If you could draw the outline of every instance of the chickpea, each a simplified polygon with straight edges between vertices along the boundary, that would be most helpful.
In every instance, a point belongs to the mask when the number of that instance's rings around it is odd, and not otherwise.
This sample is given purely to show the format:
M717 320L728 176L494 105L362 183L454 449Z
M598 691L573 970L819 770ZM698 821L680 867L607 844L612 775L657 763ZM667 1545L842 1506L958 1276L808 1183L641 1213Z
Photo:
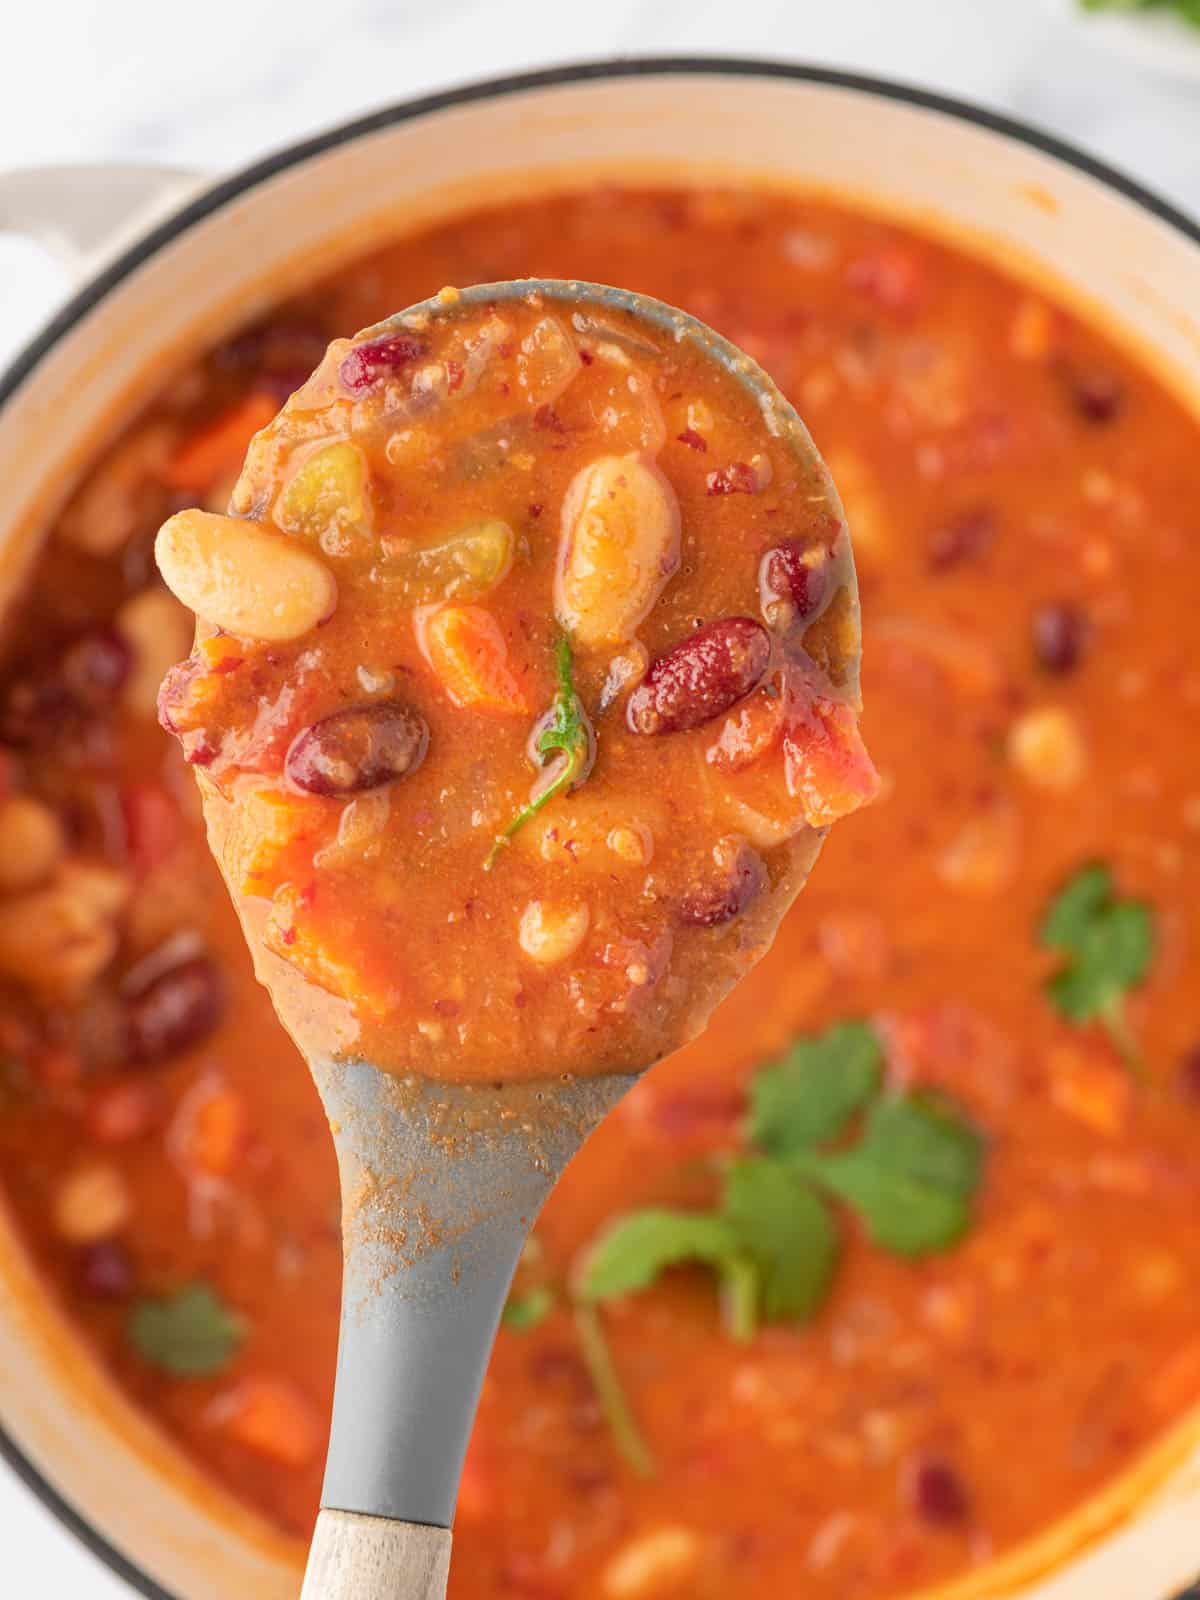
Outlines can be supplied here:
M557 965L572 956L581 945L589 927L590 913L586 904L555 906L536 900L528 903L521 917L519 928L519 944L524 953L541 966Z
M1016 720L1009 731L1008 742L1009 759L1025 779L1036 787L1060 791L1072 788L1083 779L1087 764L1086 750L1078 724L1071 714L1063 708L1050 706L1029 711Z
M83 990L113 960L119 943L115 919L126 903L131 889L123 873L102 865L67 861L46 886L0 902L0 973L42 994L55 998L69 998Z
M128 1222L132 1212L132 1200L127 1184L117 1169L107 1164L97 1164L79 1170L64 1180L55 1197L53 1207L54 1224L61 1237L77 1244L93 1243L118 1233Z
M46 805L30 796L16 795L0 805L0 893L12 894L36 887L48 878L62 856L64 845L62 829L57 817Z

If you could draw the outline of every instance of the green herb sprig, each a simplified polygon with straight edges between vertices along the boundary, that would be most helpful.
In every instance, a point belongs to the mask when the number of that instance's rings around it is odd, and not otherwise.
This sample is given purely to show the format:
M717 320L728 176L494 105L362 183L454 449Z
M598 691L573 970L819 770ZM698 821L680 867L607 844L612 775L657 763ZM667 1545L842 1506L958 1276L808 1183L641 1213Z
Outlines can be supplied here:
M864 1022L846 1022L796 1042L782 1059L760 1068L752 1081L746 1132L750 1148L722 1165L719 1197L708 1210L642 1209L619 1218L590 1248L577 1275L576 1296L585 1308L647 1289L671 1268L687 1264L705 1269L715 1278L727 1332L738 1341L750 1340L763 1324L802 1323L817 1315L831 1289L842 1249L835 1202L857 1215L869 1239L888 1252L913 1259L948 1249L968 1231L986 1150L981 1134L949 1099L926 1091L888 1092L883 1085L883 1051L876 1031ZM590 1337L601 1337L598 1317Z
M495 840L484 864L484 871L490 871L514 835L555 797L572 789L585 778L592 750L592 736L586 711L575 689L571 645L564 635L555 646L556 691L543 728L534 746L543 766L553 757L559 757L559 769L549 783L514 816Z
M244 1318L230 1308L207 1282L195 1282L161 1298L143 1298L133 1305L126 1332L132 1348L149 1364L177 1377L207 1377L222 1371L242 1342L245 1330Z
M1200 0L1080 0L1083 9L1090 11L1135 11L1158 10L1172 12L1192 26L1200 28Z
M1124 1060L1135 1070L1142 1071L1140 1052L1129 1028L1125 1006L1126 994L1145 979L1155 954L1155 927L1152 909L1144 902L1116 895L1109 866L1096 862L1079 870L1050 902L1039 932L1042 945L1063 954L1064 964L1045 984L1050 1001L1067 1021L1080 1025L1095 1021L1104 1027Z

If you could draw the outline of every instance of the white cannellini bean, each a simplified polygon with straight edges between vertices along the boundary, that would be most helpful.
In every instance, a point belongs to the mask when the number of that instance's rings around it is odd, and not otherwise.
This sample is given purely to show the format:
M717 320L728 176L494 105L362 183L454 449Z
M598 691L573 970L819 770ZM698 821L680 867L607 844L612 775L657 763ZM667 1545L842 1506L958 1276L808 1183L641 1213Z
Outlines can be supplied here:
M608 1562L603 1574L603 1592L614 1600L655 1595L683 1581L697 1568L700 1555L700 1542L695 1533L685 1527L668 1525L627 1541Z
M241 637L268 643L298 639L331 615L337 604L337 590L333 574L319 559L294 540L268 531L251 521L188 509L173 516L160 529L156 542L156 559L164 580L180 601L205 621Z
M565 961L579 948L588 930L591 915L586 904L556 906L535 900L528 903L521 916L518 936L521 949L538 964L549 966Z
M603 456L580 470L570 484L563 501L559 563L554 593L559 620L583 647L625 643L645 618L679 564L679 509L673 489L659 469L635 457Z
M134 595L120 607L115 619L116 629L129 646L132 657L132 666L122 690L122 699L127 708L136 714L153 717L156 712L158 690L167 671L190 651L194 627L191 616L170 593L156 586Z
M125 1181L117 1169L106 1164L97 1164L79 1170L67 1178L59 1188L53 1203L53 1216L56 1229L62 1238L78 1244L93 1243L119 1232L129 1220L132 1212L132 1199Z

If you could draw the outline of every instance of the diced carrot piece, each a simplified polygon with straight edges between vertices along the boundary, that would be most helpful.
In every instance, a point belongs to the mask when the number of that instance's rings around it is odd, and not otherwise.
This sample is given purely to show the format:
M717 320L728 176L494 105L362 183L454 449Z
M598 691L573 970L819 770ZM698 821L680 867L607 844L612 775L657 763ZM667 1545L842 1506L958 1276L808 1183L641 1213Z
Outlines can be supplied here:
M263 935L267 947L295 967L320 988L350 1002L358 1015L385 1016L396 999L396 953L386 945L348 950L346 929L340 930L339 947L345 950L345 960L333 955L320 927L296 886L288 882L276 892Z
M249 1115L243 1098L220 1080L211 1077L202 1080L189 1092L179 1107L171 1133L171 1147L182 1167L194 1176L225 1177L233 1171L245 1146L249 1132Z
M1105 1059L1098 1058L1073 1045L1063 1045L1053 1050L1049 1063L1050 1095L1055 1106L1095 1132L1112 1138L1123 1131L1131 1108L1133 1085L1127 1070Z
M287 875L285 859L290 847L303 841L311 841L319 830L320 820L314 813L312 797L294 797L279 791L261 788L252 790L241 798L225 847L225 864L231 880L240 893L264 895L277 888Z
M529 714L531 704L509 663L507 647L501 628L490 612L478 606L448 606L419 612L416 619L417 639L423 654L452 701L462 707L475 707L513 714Z
M819 695L795 710L784 733L784 744L788 790L799 801L807 823L812 827L825 827L872 801L879 793L880 779L860 734L856 715L850 706Z
M721 771L736 772L754 764L777 745L783 728L786 700L783 694L766 695L760 690L735 709L725 720L717 739L706 752L707 762Z
M232 1439L257 1454L287 1467L300 1468L309 1465L316 1457L322 1445L322 1431L316 1407L296 1386L286 1380L267 1377L253 1377L246 1379L215 1401L209 1415Z
M223 675L240 665L245 656L245 644L229 634L214 632L197 641L196 650L210 672Z
M278 409L277 401L263 392L252 392L204 429L188 438L166 463L162 477L169 486L180 491L200 492L237 470L252 437L272 420Z

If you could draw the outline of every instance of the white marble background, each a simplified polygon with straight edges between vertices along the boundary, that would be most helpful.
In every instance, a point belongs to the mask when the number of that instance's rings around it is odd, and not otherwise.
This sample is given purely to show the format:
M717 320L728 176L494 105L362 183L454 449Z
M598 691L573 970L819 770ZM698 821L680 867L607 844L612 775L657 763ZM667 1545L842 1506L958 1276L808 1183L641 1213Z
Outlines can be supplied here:
M152 160L204 169L233 168L302 134L412 94L479 77L577 58L618 53L770 55L878 73L939 89L1037 122L1131 172L1193 214L1200 214L1200 45L1169 35L1159 69L1116 30L1077 15L1073 0L669 0L608 0L582 7L567 0L332 0L271 4L266 0L203 0L195 6L150 0L8 0L4 8L5 68L0 108L0 169L57 162ZM0 1466L0 1596L127 1600L130 1592L100 1568ZM0 362L28 336L65 290L63 273L33 245L0 235Z

